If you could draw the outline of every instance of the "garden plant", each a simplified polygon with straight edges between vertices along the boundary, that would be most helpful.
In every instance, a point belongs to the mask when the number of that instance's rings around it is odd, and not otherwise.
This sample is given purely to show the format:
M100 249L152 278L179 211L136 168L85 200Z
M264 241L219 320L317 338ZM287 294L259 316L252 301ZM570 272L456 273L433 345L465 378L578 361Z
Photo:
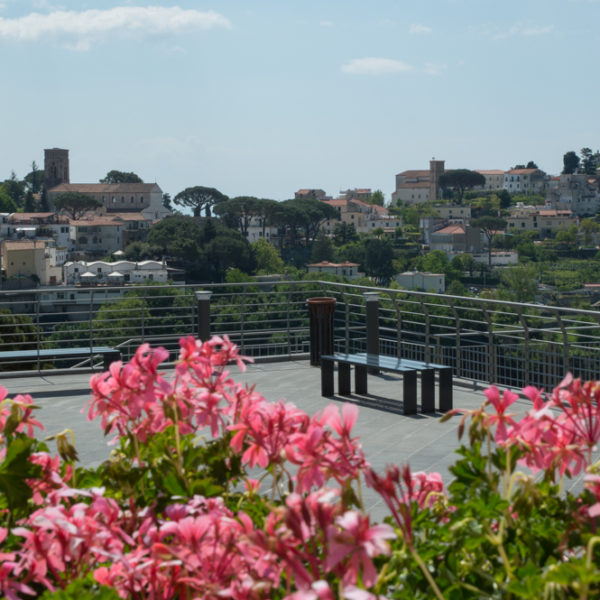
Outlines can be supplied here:
M85 411L115 443L109 459L96 469L79 467L72 433L66 431L43 438L31 396L8 397L5 389L0 392L0 591L7 599L48 598L216 599L363 600L383 598L600 598L600 471L593 458L600 434L600 382L582 382L569 376L550 394L529 386L521 392L531 402L527 413L517 416L509 412L518 394L489 387L480 410L450 412L443 419L460 418L459 435L464 438L446 486L438 473L412 473L409 465L389 466L383 473L374 472L352 431L359 411L354 404L330 405L312 417L286 402L269 403L256 391L233 381L227 367L235 361L243 370L246 360L226 337L203 343L192 338L181 338L179 358L168 376L160 370L169 353L142 345L128 364L113 363L109 372L91 377L92 397ZM375 523L363 508L362 495L365 485L375 489L390 510L383 523ZM565 491L565 480L586 474L578 494Z

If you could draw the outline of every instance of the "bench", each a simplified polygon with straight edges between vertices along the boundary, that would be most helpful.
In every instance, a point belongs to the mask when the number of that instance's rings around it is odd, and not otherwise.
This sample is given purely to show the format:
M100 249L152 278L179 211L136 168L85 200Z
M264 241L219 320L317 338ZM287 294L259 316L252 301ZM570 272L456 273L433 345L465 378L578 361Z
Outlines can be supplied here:
M321 380L322 396L334 396L334 363L338 362L338 382L340 395L351 395L350 372L350 367L355 366L355 389L357 394L367 394L367 375L369 371L375 370L393 372L402 374L403 382L403 414L415 414L417 410L417 372L421 373L421 412L435 412L435 373L438 372L439 380L439 411L444 412L453 409L452 368L448 366L432 363L372 354L346 354L321 355Z
M12 361L31 362L39 360L76 358L91 358L94 356L102 355L104 369L107 370L112 362L121 360L121 354L119 350L109 347L86 347L25 350L5 351L0 351L0 363L7 361Z

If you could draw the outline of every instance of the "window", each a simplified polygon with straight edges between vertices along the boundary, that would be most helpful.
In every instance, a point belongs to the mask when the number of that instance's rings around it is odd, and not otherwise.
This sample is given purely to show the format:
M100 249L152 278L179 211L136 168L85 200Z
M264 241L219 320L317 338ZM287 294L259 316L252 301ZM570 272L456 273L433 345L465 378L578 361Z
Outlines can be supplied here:
M133 203L134 203L134 196L131 196L130 202Z
M122 204L125 200L125 198L123 195L121 198L121 199Z
M111 202L114 204L116 202L116 198L114 195L111 199Z
M140 196L140 202L143 202L144 201L144 197L142 196Z

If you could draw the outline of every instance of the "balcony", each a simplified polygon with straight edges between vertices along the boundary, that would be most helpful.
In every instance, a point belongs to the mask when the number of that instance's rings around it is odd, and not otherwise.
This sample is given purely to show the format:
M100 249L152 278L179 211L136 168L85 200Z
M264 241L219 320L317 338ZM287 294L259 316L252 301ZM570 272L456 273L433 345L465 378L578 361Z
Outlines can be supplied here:
M201 321L206 313L194 294L200 289L210 291L210 329L213 334L226 334L257 362L244 373L231 366L234 380L256 386L256 390L273 403L283 398L312 415L331 402L351 401L361 406L355 433L360 436L368 460L379 472L388 464L410 463L413 470L439 471L448 482L448 467L454 462L459 418L440 423L438 414L402 415L399 377L388 374L370 377L369 394L330 399L321 398L319 370L309 365L309 318L305 299L316 296L336 297L333 332L336 351L362 351L366 350L366 292L379 291L379 338L381 353L450 364L455 374L454 405L475 410L484 400L482 390L489 381L517 390L530 382L550 390L569 369L583 378L596 378L600 343L600 313L580 310L383 289L316 281L168 287L154 286L104 289L100 293L89 289L88 304L72 303L73 313L63 312L72 291L64 287L65 304L56 304L47 290L29 290L29 312L19 311L24 297L3 295L1 309L13 309L13 321L0 311L2 328L0 349L83 346L93 341L95 345L115 345L127 360L142 341L167 347L174 361L180 335L197 334L206 324ZM89 396L89 370L102 371L101 361L79 360L72 363L34 361L18 365L7 363L0 365L3 385L11 395L30 392L42 410L40 415L49 435L68 428L74 432L82 464L94 466L108 457L110 449L97 424L89 424L81 412ZM365 493L366 508L378 520L387 513L379 497L368 489ZM532 406L523 399L514 403L514 413L522 414ZM571 489L582 485L581 476L568 482Z
M378 322L380 352L387 355L446 364L452 367L456 378L473 383L493 383L517 389L529 384L551 390L568 371L585 379L597 378L600 356L600 312L412 291L402 291L320 281L211 284L200 286L144 286L89 289L84 299L75 288L28 290L0 295L0 350L95 346L116 346L127 360L144 341L176 351L178 339L184 335L197 335L200 330L198 304L194 293L200 289L210 291L210 334L227 335L241 347L242 353L258 360L279 361L308 358L310 348L309 321L306 299L315 296L330 296L336 299L333 333L335 351L360 352L366 349L366 327L365 292L380 291ZM37 359L24 364L0 363L0 372L28 372L87 371L101 368L90 360L69 364L62 362L45 363ZM67 299L77 297L77 302L57 299L57 291Z

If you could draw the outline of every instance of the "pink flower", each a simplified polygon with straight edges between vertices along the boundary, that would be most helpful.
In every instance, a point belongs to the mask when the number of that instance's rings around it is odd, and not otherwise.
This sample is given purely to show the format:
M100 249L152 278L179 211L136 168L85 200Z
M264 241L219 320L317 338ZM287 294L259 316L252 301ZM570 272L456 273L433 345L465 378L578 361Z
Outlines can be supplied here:
M506 409L516 400L518 399L518 395L505 389L502 399L496 386L492 386L484 392L487 398L487 403L492 405L496 411L496 415L488 415L487 419L490 426L497 425L495 439L498 444L502 444L506 442L507 438L507 432L506 425L514 426L515 423L511 415L505 413Z
M388 555L390 551L389 545L386 540L394 538L395 534L392 528L385 524L370 526L369 516L363 516L357 511L348 511L336 519L336 527L331 527L328 534L330 546L330 552L327 562L327 567L332 568L344 561L342 581L346 586L358 581L359 575L362 571L362 580L365 586L370 587L377 582L377 573L371 559L378 555Z

